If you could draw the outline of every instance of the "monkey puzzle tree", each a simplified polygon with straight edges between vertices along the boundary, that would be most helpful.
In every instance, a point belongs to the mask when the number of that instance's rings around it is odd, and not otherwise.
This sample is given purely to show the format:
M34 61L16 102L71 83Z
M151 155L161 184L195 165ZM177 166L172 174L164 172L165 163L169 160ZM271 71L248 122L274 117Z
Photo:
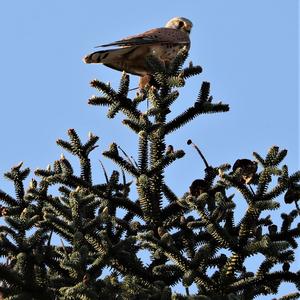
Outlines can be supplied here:
M297 202L300 197L300 172L289 174L288 167L281 164L288 151L273 146L264 157L254 152L254 160L240 158L231 166L227 162L220 166L210 166L198 148L190 139L187 143L194 146L204 161L204 177L193 181L184 195L176 195L171 187L179 182L167 184L164 177L168 166L185 155L184 151L174 149L172 145L166 145L166 137L200 115L229 111L228 105L214 102L210 92L210 84L203 81L195 104L174 118L170 119L171 106L179 97L178 89L183 86L188 78L202 72L201 67L192 65L182 68L188 54L184 49L167 69L151 56L147 61L154 71L151 81L152 85L147 86L132 99L128 99L129 85L129 76L123 73L118 91L98 80L90 82L101 94L90 99L88 104L108 107L107 118L114 118L119 112L125 116L123 123L138 136L138 156L136 160L128 155L115 142L103 154L117 165L121 172L114 171L109 176L103 167L105 182L95 184L89 155L97 146L98 137L90 133L86 143L81 140L73 128L68 131L69 141L58 140L57 144L77 158L80 163L80 174L76 174L69 160L63 155L46 169L36 169L35 174L40 180L32 179L27 190L23 183L31 171L19 164L4 175L14 183L15 197L0 190L2 224L0 228L0 252L2 259L0 266L1 291L3 299L253 299L259 295L276 295L282 282L293 282L299 291L300 285L300 270L290 271L298 246L297 239L300 235L299 214ZM289 213L282 213L282 223L276 225L270 216L262 217L263 213L270 210L279 210L282 205L290 205ZM257 255L264 256L255 273L248 270L246 260ZM234 217L237 203L245 200L247 207L244 216L237 221ZM171 288L180 282L185 288L185 295L173 293ZM144 263L139 254L143 250L150 252L150 263ZM300 293L296 291L281 299L297 299ZM146 112L140 111L139 106L144 100L149 102ZM196 285L197 291L191 296L189 286ZM123 217L118 213L119 207L127 211ZM127 182L126 173L134 178L133 182ZM133 189L137 192L138 197L133 196ZM237 196L233 194L232 190L238 190Z

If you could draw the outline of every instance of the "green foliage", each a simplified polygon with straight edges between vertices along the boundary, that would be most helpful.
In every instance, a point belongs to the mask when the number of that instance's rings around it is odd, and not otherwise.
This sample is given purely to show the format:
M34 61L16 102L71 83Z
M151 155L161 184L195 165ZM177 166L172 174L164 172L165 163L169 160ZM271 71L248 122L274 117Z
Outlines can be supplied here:
M87 142L83 143L73 128L68 131L69 141L58 140L57 144L79 160L80 168L78 176L67 158L63 155L46 169L36 169L35 174L40 180L31 179L28 189L24 189L24 182L31 171L19 164L4 175L14 183L15 197L0 190L0 214L4 221L0 227L0 254L3 259L0 265L0 290L4 299L166 299L253 299L260 295L276 294L282 282L292 282L300 289L300 271L289 270L294 261L300 233L300 225L295 223L300 214L298 209L300 172L289 175L288 167L281 164L288 151L273 146L264 157L254 152L255 162L249 159L239 159L231 166L226 163L217 167L210 166L199 149L190 141L203 159L205 166L203 178L195 179L183 196L177 196L166 182L164 174L169 166L185 155L183 150L175 150L172 145L166 145L166 137L200 115L229 111L229 107L221 102L213 103L209 82L203 82L194 104L174 118L169 118L172 104L179 99L178 87L184 86L187 79L202 72L201 67L190 64L187 68L182 68L188 52L184 49L178 55L173 64L165 68L153 57L149 57L148 62L155 72L151 79L152 84L147 86L132 99L128 98L129 86L129 76L123 72L118 91L96 79L90 84L102 94L89 99L90 105L108 106L108 118L114 118L119 112L126 116L122 123L138 135L138 160L131 159L115 142L103 154L122 169L122 177L116 170L109 176L104 169L105 183L94 183L89 155L97 146L98 137L90 133ZM282 224L274 224L270 217L262 216L267 211L280 209L281 205L293 205L297 207L282 215ZM246 259L258 255L265 257L254 273L247 270ZM239 220L234 220L234 213L239 201L245 201L247 206L244 216ZM186 295L172 294L171 288L179 282L186 288ZM133 177L138 199L131 199L132 182L127 182L125 172ZM150 263L146 265L140 258L140 252L146 250L151 254ZM139 105L146 100L150 102L146 112L140 110ZM299 292L285 296L280 299L297 299ZM196 295L190 295L189 287L193 284L197 287ZM118 213L119 207L127 211L122 218ZM231 193L233 189L237 191L238 196ZM281 200L280 195L284 195L285 204Z

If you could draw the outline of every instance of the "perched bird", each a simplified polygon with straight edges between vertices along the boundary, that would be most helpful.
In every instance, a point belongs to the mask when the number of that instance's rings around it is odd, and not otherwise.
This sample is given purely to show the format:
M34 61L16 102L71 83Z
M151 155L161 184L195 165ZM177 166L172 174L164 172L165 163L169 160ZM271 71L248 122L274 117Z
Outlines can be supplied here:
M192 26L192 22L186 18L180 17L175 17L166 23L165 27L152 29L141 34L131 36L115 42L99 46L100 47L116 46L119 48L97 51L92 53L84 57L83 61L88 64L91 63L100 63L113 69L140 76L141 78L140 87L146 84L150 79L152 71L151 67L148 65L146 57L153 54L163 65L168 66L175 58L179 50L185 47L189 50L190 46L190 40L189 36Z

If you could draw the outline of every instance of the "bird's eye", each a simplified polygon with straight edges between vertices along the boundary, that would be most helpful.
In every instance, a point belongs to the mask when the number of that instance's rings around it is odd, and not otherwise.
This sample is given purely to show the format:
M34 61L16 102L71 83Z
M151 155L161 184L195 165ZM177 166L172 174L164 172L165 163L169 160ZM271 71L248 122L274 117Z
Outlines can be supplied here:
M182 28L184 26L184 22L183 21L179 21L178 24L178 28Z

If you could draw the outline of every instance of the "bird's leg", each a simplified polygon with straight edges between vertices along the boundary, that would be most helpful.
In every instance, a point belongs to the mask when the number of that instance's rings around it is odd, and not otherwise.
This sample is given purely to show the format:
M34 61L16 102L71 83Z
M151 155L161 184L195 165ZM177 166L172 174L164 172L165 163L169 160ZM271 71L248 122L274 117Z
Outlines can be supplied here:
M145 75L140 77L139 86L140 91L143 91L146 86L151 86L152 81L153 83L153 79L152 75L146 74L148 75ZM147 98L147 112L149 108L149 103Z
M152 75L147 74L147 75L142 76L140 77L139 86L140 89L144 89L146 85L151 85L151 83L153 80Z
M142 76L140 77L139 86L135 88L129 89L129 91L138 90L136 89L142 90L148 85L150 86L155 84L153 84L153 80L152 76L147 74L147 75Z
M167 59L164 63L165 70L168 72L170 64L170 61L168 60Z

